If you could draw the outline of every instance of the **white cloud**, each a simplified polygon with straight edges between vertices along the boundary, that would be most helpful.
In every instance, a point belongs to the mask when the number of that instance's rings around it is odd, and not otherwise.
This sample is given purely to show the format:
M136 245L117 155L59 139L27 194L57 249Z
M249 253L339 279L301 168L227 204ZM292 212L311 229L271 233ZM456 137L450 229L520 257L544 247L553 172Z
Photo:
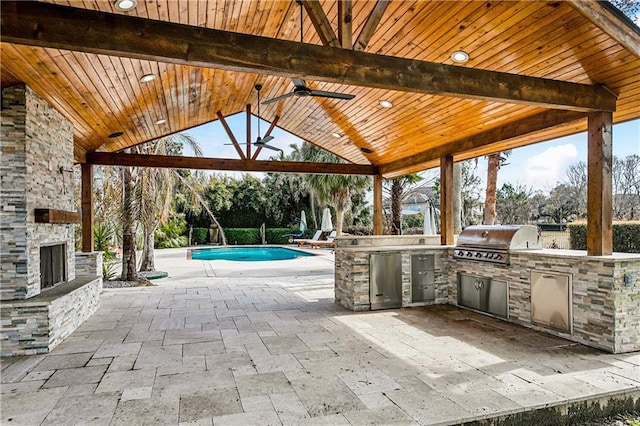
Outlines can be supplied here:
M549 148L539 154L532 157L526 160L524 168L524 179L526 186L535 189L548 190L564 179L567 167L578 159L578 150L574 144L567 144Z

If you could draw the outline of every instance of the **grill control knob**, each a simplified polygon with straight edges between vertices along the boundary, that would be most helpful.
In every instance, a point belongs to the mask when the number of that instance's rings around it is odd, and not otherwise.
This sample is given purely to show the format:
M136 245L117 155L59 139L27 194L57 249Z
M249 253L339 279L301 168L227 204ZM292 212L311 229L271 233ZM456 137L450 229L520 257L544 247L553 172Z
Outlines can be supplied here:
M476 259L477 258L481 258L482 256L483 255L479 252L475 254Z
M469 251L466 255L468 256L466 257L472 257L473 253Z

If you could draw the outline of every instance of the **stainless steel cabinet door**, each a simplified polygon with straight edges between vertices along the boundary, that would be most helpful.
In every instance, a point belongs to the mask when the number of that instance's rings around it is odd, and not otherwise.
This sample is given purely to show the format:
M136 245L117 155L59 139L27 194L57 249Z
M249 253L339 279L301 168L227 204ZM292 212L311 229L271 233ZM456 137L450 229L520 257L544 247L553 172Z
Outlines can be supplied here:
M370 296L371 310L397 308L402 306L402 296L401 255L398 253L376 253L370 255Z
M550 327L559 330L572 333L572 294L571 275L567 274L545 272L539 271L531 271L531 322Z

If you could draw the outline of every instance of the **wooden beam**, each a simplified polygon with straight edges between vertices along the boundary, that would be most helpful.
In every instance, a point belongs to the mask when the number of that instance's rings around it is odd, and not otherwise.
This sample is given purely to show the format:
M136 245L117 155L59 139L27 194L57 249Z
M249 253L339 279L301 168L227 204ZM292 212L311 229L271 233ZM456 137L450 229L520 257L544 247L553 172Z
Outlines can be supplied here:
M241 159L245 159L246 158L239 144L232 131L228 125L224 116L221 111L217 111L216 114L228 136Z
M606 1L580 0L569 0L570 4L583 15L630 52L640 59L640 34L636 26L624 21L629 21L629 18L616 9Z
M584 111L614 111L617 97L604 87L428 62L343 49L335 49L315 45L147 19L137 17L39 2L3 1L2 6L0 37L2 42L86 52L179 64L286 77L294 77L359 86L528 105L551 108Z
M593 256L612 255L612 176L611 172L612 164L612 114L608 112L588 114L588 150L587 185L587 254Z
M373 178L373 235L383 235L383 215L382 188L383 178L381 174L376 174Z
M76 212L61 210L46 208L35 208L34 211L34 219L36 223L61 224L73 224L80 223L80 214Z
M454 245L454 231L453 208L453 156L448 155L441 158L440 163L440 176L441 184L440 189L441 233L441 245Z
M446 144L433 147L417 154L388 163L379 166L381 172L386 178L404 175L410 169L415 169L418 165L430 162L448 155L454 155L490 144L521 136L552 127L585 118L586 114L581 112L552 110L536 114L521 120L509 123L505 125L484 131L475 135L459 139Z
M252 158L251 149L252 142L251 133L251 105L247 103L246 108L246 116L247 114L246 123L246 154L245 158L250 159L248 158ZM259 116L258 119L260 119Z
M322 7L318 0L303 0L302 2L307 13L323 45L331 47L339 47L340 44Z
M93 166L84 162L81 166L81 208L82 252L94 252L93 221Z
M244 159L240 160L196 157L113 153L94 152L87 154L87 162L96 165L130 166L209 170L269 172L354 175L373 175L377 173L376 166L342 163L322 163L279 161L269 161Z
M356 40L353 47L354 50L361 51L365 50L379 23L389 3L387 0L377 0L375 5Z
M269 128L265 134L264 137L270 136L272 132L280 118L280 116L276 115ZM252 160L256 160L261 151L263 147L262 146L258 146L255 152L251 158Z
M338 38L340 45L344 49L352 49L352 0L338 0Z

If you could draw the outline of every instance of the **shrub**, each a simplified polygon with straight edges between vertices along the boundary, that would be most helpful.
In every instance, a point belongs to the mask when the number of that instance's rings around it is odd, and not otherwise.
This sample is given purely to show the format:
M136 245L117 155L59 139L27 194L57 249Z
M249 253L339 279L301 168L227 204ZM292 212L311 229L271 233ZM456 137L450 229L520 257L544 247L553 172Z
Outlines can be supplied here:
M224 228L224 231L228 244L232 245L236 244L240 245L244 245L261 244L261 241L259 229L255 228Z
M272 244L287 244L292 237L283 237L283 235L288 234L295 233L295 231L292 232L290 228L267 228L265 234L266 239L267 243ZM296 238L305 238L308 236L304 235Z
M155 243L155 247L162 248L171 248L186 247L189 243L187 236L183 235L186 233L186 223L183 217L177 217L169 220L161 225L154 233Z
M208 238L208 228L195 227L193 228L192 229L192 244L198 245L200 244L204 244L207 242Z
M613 252L640 253L640 222L621 222L619 223L614 223L612 231L613 247ZM587 242L587 225L584 223L574 223L569 225L570 243L571 249L578 250L586 250Z
M343 233L355 236L365 236L372 235L372 228L364 226L349 226L344 229L343 228Z

